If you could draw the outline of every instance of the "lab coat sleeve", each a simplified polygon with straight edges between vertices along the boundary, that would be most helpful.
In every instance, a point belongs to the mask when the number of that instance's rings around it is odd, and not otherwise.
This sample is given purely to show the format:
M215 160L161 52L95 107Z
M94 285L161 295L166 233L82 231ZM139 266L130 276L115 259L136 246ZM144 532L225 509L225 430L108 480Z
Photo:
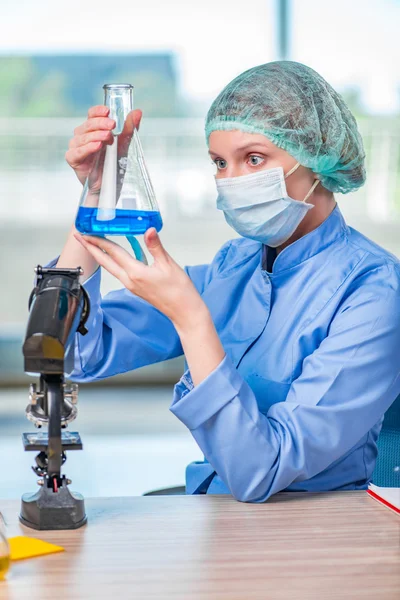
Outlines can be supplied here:
M398 358L400 345L400 309L399 276L391 266L384 266L372 285L361 281L358 288L348 295L331 323L329 334L315 351L303 361L302 373L291 385L286 401L273 404L266 415L260 413L254 393L226 356L215 370L195 388L187 372L176 387L171 410L189 429L209 462L236 499L251 502L261 502L295 482L308 479L321 472L351 449L380 419L400 392L400 363Z
M67 374L70 379L77 382L98 380L182 355L183 352L179 337L171 321L164 315L147 302L136 296L124 288L109 293L102 297L100 291L101 271L99 267L92 276L83 284L89 296L91 305L89 317L86 326L88 333L84 336L76 334L74 365L73 371ZM201 294L226 254L227 248L223 247L210 265L199 265L185 269L197 289ZM58 259L56 259L46 266L54 266Z

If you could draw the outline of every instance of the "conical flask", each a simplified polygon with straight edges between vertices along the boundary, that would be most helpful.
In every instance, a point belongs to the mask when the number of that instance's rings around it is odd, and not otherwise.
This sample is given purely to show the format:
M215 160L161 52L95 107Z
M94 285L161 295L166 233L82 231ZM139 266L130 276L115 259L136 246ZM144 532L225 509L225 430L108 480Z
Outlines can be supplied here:
M130 236L144 233L148 228L155 227L159 232L162 227L162 221L154 192L146 166L138 133L134 127L131 112L133 108L133 87L129 84L105 84L104 89L105 93L104 104L110 108L109 117L115 120L116 126L112 132L113 140L112 145L105 145L96 153L91 170L83 188L75 224L76 228L83 234L96 235L119 235Z

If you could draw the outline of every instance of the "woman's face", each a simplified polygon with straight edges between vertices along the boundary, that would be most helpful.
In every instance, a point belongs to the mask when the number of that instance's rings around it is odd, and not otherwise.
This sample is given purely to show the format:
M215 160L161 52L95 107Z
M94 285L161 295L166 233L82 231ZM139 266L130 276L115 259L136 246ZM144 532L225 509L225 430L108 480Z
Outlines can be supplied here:
M263 135L243 132L239 130L232 131L213 131L209 138L209 154L216 167L216 179L241 176L276 167L282 167L285 174L298 162L288 153L275 145ZM316 178L315 174L301 165L295 172L286 179L286 184L288 195L295 200L303 200L307 194Z

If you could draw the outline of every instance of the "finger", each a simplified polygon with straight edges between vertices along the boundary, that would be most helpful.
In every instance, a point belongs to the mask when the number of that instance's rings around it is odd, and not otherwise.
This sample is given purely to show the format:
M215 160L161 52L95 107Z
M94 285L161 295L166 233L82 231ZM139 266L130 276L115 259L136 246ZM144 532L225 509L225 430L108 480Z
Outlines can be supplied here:
M74 135L81 135L91 131L101 130L101 129L110 131L115 128L116 124L115 120L107 117L95 117L87 120L81 125L74 129Z
M134 129L139 129L143 112L139 109L135 109L128 114L125 120L124 127L121 135L131 135Z
M81 165L84 161L99 150L103 142L92 142L78 148L74 148L67 151L65 155L65 159L72 168L76 168Z
M137 109L130 112L127 116L124 125L123 129L119 137L118 146L119 156L125 156L128 151L129 145L131 141L134 129L138 129L139 128L142 116L142 110Z
M88 111L88 117L89 119L95 117L101 117L108 116L108 115L110 111L109 107L108 107L104 105L95 105L97 106L90 107Z
M166 261L170 258L163 246L156 230L154 226L146 231L144 238L147 247L154 259L159 260Z
M114 138L110 130L97 130L81 135L76 135L70 140L69 145L69 149L80 147L85 145L91 142L98 142L98 141L107 143L112 144Z
M90 244L95 246L106 252L115 262L132 276L138 276L146 270L145 266L134 258L123 248L111 240L94 236L85 236L84 240Z
M118 264L114 261L112 257L95 245L87 242L85 238L78 234L74 234L74 236L77 240L92 256L96 261L100 265L113 275L118 278L125 287L129 287L130 279L128 275L124 269Z
M139 129L141 121L143 114L141 110L140 109L136 109L132 111L127 115L126 121L131 121L133 128Z

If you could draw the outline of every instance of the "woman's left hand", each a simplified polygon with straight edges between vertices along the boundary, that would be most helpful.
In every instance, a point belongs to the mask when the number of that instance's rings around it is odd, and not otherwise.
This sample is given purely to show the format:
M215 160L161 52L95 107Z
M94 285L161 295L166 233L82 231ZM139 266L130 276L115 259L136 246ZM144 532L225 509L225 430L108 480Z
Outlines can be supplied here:
M104 238L75 234L76 239L84 246L97 262L120 281L129 291L147 301L170 319L177 329L184 329L196 325L208 313L208 309L187 274L172 258L164 248L154 227L146 231L144 238L146 245L154 260L152 266L147 266L132 257L127 251L117 244Z

